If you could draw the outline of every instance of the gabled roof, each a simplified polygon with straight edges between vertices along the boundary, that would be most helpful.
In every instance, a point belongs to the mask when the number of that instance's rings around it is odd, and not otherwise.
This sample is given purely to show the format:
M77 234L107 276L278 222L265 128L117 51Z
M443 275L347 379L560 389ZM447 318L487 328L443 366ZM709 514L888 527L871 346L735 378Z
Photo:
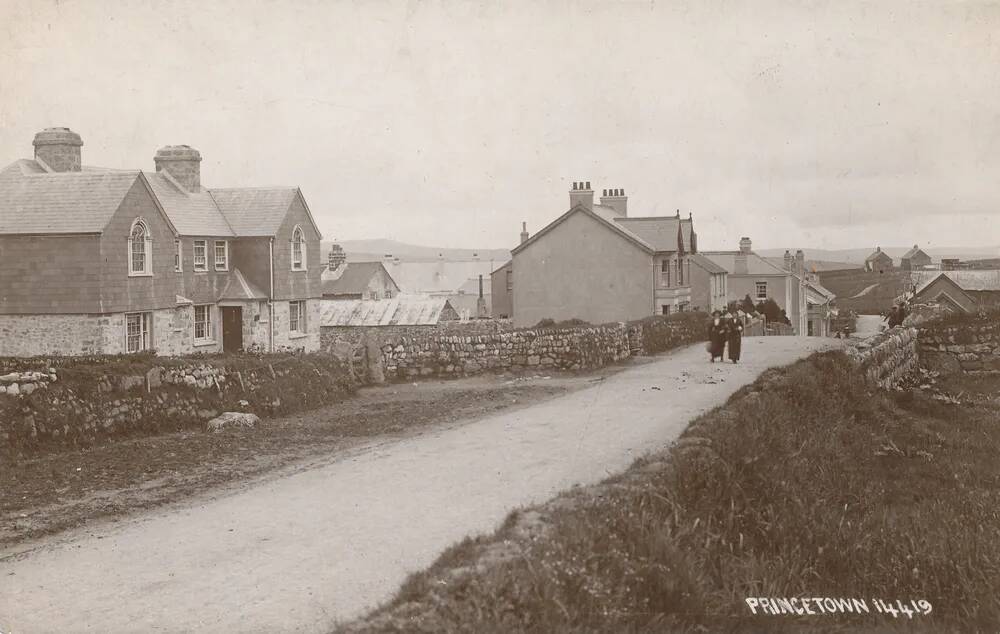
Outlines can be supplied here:
M681 218L676 216L658 217L628 217L621 216L613 218L613 221L639 237L657 251L664 252L678 252L678 228L680 228L684 251L688 253L692 252L692 232L693 224L690 218Z
M1000 291L1000 270L957 270L955 271L937 271L917 272L911 273L911 278L916 286L918 292L942 275L946 276L962 289L966 291Z
M931 286L936 282L940 280L945 284L953 288L955 292L962 295L972 304L976 303L956 281L946 274L952 272L940 272L922 283L914 292L914 297L918 297Z
M121 204L125 196L142 174L138 171L102 172L47 172L34 161L21 160L12 164L0 172L0 234L50 234L101 233Z
M601 225L614 231L637 247L648 253L652 253L656 251L653 247L636 234L617 223L613 219L587 208L581 204L577 204L536 233L527 240L510 251L514 255L529 246L573 215L577 213L582 213L595 220Z
M699 253L724 269L731 275L761 275L772 276L776 275L793 276L791 272L774 265L755 253L751 253L746 256L747 268L747 273L735 273L735 264L739 251L699 251Z
M211 194L222 213L238 236L259 237L273 236L277 233L294 199L300 193L297 187L277 187L275 188L251 188L211 189ZM307 208L307 212L315 230L319 232Z
M246 278L239 269L234 269L228 277L226 285L218 297L218 301L231 300L241 301L254 300L263 300L268 298L267 294L262 291Z
M372 278L381 271L386 275L398 292L398 286L381 262L352 262L339 267L343 270L338 278L323 281L323 295L340 295L363 294L367 288Z
M391 299L373 300L344 300L326 299L321 301L321 326L375 326L398 325L433 325L446 320L454 320L459 317L447 298L405 295L399 295Z
M928 255L919 248L918 245L914 245L914 247L907 251L900 259L911 259L921 253L924 257L930 258L930 256Z
M864 261L867 262L873 261L879 258L879 257L883 257L887 258L891 260L893 258L883 251L877 250L869 255Z
M692 254L688 257L691 263L698 266L710 274L727 273L727 270L702 254Z
M828 301L832 301L836 299L836 294L823 286L818 282L805 279L804 282L807 287L819 295L820 295Z
M232 237L236 235L208 191L190 193L182 190L173 179L163 172L146 175L147 179L157 199L175 226L179 235L188 236Z
M386 262L386 268L401 292L413 294L428 293L453 293L469 280L482 275L488 281L494 266L489 260L476 260L450 261L446 260L413 262L412 261L394 261Z

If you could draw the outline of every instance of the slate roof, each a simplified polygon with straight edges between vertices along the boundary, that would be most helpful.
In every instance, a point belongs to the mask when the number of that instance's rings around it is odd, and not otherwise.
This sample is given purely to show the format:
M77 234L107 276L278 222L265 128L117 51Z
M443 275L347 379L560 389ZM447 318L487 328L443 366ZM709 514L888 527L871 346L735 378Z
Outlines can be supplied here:
M680 218L673 216L665 217L615 217L613 221L637 236L657 251L677 252L677 242L678 225L681 229L684 251L690 253L692 249L692 221L688 218Z
M216 204L210 192L189 193L182 190L168 177L162 173L154 173L146 175L154 194L181 236L191 236L232 237L236 234Z
M577 204L533 235L526 241L511 250L511 255L515 254L532 244L575 213L582 213L596 220L602 225L618 233L643 250L649 253L656 252L653 247L636 234L615 222L613 217L609 215L610 208L599 205L593 205L596 210L587 208L581 204Z
M391 281L392 279L381 262L355 262L341 266L343 270L337 278L323 281L323 295L339 295L364 294L373 276L383 270Z
M18 161L4 169L0 176L0 234L50 234L101 233L130 189L141 175L140 171L47 173L35 171L35 161Z
M873 251L865 260L866 263L878 259L881 255L891 260L893 258L883 251Z
M915 272L911 274L911 279L916 288L918 293L940 276L943 275L955 282L960 288L966 291L1000 291L1000 270L960 270L956 271L927 271Z
M398 325L434 325L441 321L457 319L458 315L447 298L407 295L399 295L391 299L373 300L344 300L326 299L321 301L321 326L375 326Z
M944 278L943 282L950 286L959 289L970 303L974 304L976 301L966 294L966 291L975 290L991 290L989 289L966 289L948 273L955 273L952 271L945 272L937 271L932 273L924 280L919 284L913 294L915 298L920 295L938 280Z
M700 254L691 254L689 257L691 263L696 265L711 274L723 273L727 273L727 270L707 257L699 253Z
M441 261L420 262L394 261L385 263L386 269L402 292L411 294L426 293L454 293L470 279L478 279L478 275L483 274L485 288L495 265L488 260Z
M211 194L219 208L236 234L240 236L272 236L277 233L294 198L298 192L297 188L274 188L211 189Z
M791 273L769 262L764 258L754 253L750 253L747 257L747 275L769 276L778 275L792 275ZM738 251L699 251L699 253L727 271L731 275L735 274L735 262Z
M143 179L178 234L184 236L236 237L266 237L276 235L299 189L292 187L268 188L204 189L200 192L184 192L166 173L84 166L77 172L49 172L36 161L21 158L0 171L0 234L41 234L100 233L120 205L129 189L139 177ZM306 205L306 211L318 234L318 229Z
M929 259L930 257L917 246L919 245L916 245L906 252L900 259L910 259L914 257L919 254L921 254Z
M263 300L268 298L267 294L262 291L245 277L239 269L234 269L227 277L227 283L223 290L218 297L218 301L228 300L233 301Z

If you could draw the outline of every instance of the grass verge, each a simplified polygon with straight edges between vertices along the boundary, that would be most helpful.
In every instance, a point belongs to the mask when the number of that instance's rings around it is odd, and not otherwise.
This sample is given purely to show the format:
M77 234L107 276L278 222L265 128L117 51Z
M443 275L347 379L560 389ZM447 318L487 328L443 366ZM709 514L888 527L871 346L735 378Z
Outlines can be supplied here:
M412 575L392 601L363 620L342 627L350 632L779 631L995 631L1000 619L1000 428L993 399L976 397L957 404L933 400L917 391L887 393L869 391L842 352L816 354L785 369L772 370L734 395L726 405L697 419L670 450L641 460L624 474L595 486L573 490L543 505L514 513L494 535L467 540L451 548L428 570ZM869 614L752 615L745 597L820 597L864 599ZM930 602L934 611L924 616L879 614L872 599ZM976 386L982 394L997 393L999 382Z

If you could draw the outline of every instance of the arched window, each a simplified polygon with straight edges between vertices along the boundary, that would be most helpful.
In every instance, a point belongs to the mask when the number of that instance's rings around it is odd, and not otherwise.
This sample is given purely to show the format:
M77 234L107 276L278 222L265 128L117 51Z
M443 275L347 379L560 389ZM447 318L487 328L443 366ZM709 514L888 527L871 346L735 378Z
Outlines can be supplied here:
M306 270L306 246L304 234L301 227L297 226L293 229L291 244L291 269L297 271L302 270Z
M137 218L132 225L128 240L128 250L129 276L139 276L152 275L152 238L147 226L141 218Z

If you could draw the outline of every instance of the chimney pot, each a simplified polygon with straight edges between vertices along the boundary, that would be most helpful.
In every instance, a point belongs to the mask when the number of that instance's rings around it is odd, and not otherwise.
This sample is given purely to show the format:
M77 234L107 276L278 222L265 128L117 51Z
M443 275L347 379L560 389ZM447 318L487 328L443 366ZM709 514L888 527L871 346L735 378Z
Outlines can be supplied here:
M591 185L589 181L587 182L586 183L586 189L589 190L591 189Z
M34 153L35 158L39 159L55 172L81 172L81 148L83 144L80 135L65 127L51 127L38 132L33 139Z

